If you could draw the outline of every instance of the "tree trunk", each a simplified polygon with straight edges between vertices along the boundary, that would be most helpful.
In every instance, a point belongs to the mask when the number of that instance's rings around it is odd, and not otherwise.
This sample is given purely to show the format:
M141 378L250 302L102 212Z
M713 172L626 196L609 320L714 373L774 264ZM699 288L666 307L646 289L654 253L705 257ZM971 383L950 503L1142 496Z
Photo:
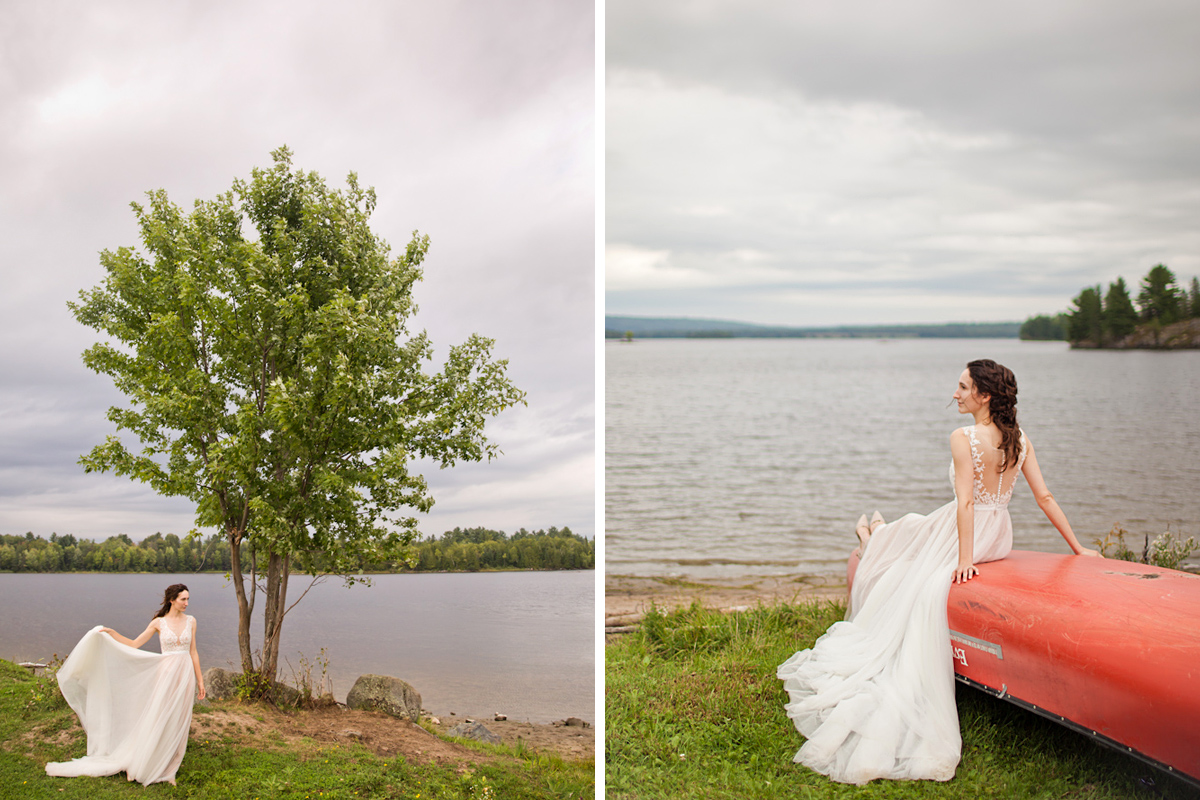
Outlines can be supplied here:
M254 603L253 570L251 575L252 587L251 596L247 599L240 562L240 554L241 534L235 529L231 529L227 532L231 553L231 572L238 605L238 641L243 673L247 675L254 671L254 666L250 640L250 621Z
M266 600L264 607L264 634L260 674L267 680L273 682L276 677L283 619L286 612L287 587L290 570L290 559L271 550L269 557L267 572Z

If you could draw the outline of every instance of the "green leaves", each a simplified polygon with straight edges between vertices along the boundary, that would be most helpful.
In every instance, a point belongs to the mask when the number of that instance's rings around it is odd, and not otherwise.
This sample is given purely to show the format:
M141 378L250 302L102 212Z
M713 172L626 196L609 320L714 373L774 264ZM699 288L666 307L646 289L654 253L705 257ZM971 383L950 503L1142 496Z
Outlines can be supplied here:
M128 406L110 409L109 418L130 440L111 436L79 461L86 469L115 472L149 484L162 494L186 496L197 504L196 523L245 536L256 551L287 556L310 572L351 571L366 560L403 559L417 528L413 513L427 511L434 504L423 476L409 473L410 459L427 456L443 466L497 455L484 430L487 419L525 398L506 376L506 361L491 358L492 341L477 335L454 347L440 373L423 372L433 350L423 331L410 335L405 324L416 307L411 295L431 243L416 231L397 259L368 225L377 197L351 173L344 190L331 190L317 174L292 170L290 150L274 151L274 165L233 182L231 190L184 211L159 190L133 206L141 234L141 249L123 247L100 255L106 278L68 305L78 321L106 336L82 355L86 366L110 377L128 399Z

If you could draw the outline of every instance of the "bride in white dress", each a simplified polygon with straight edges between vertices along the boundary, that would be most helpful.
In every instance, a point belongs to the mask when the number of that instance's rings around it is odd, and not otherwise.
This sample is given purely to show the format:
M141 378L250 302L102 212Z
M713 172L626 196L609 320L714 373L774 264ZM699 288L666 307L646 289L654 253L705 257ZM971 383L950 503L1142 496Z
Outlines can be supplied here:
M76 712L87 735L87 756L68 761L47 763L45 772L52 776L106 776L125 771L129 780L149 784L162 781L172 783L185 752L197 686L200 701L206 696L196 645L196 620L185 613L190 593L182 583L167 588L162 608L137 639L130 640L108 627L96 626L81 639L57 673L58 683L70 707ZM137 649L152 637L158 632L162 652L157 654Z
M970 362L961 375L954 397L960 413L973 415L974 424L951 433L951 476L956 498L927 516L909 514L887 524L877 512L869 524L864 514L858 525L861 559L855 574L847 619L834 624L810 649L798 652L777 668L789 696L786 711L806 740L793 760L842 783L864 784L876 778L951 780L961 757L961 740L954 694L954 675L946 606L951 585L980 575L978 564L1004 558L1012 547L1012 527L1007 507L1019 473L1024 475L1041 509L1077 555L1100 556L1097 551L1082 547L1042 478L1032 444L1016 424L1016 379L1009 369L986 359Z

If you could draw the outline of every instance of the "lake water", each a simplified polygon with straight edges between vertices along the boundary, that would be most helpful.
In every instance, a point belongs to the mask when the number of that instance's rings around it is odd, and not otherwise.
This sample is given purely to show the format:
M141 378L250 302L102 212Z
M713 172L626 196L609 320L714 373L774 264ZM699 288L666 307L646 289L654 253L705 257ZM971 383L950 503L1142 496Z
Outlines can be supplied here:
M405 679L422 695L424 707L437 714L486 715L502 711L512 719L546 723L573 715L594 723L595 571L384 575L372 577L374 586L346 588L337 578L320 583L285 617L279 676L287 680L292 674L283 657L298 669L300 653L312 660L326 647L335 697L342 701L359 674L385 674ZM0 574L0 657L19 662L67 654L86 630L102 623L134 638L158 609L164 588L177 581L189 585L189 613L197 618L201 668L238 666L236 601L233 588L221 575L93 574ZM293 575L289 587L290 600L297 598L309 579ZM261 645L262 615L258 609L253 622L252 644ZM157 651L157 639L145 647Z
M1073 352L1063 343L986 340L733 339L729 340L648 340L606 343L605 569L610 574L715 576L762 574L843 574L857 516L879 509L888 520L909 512L928 513L954 498L948 476L950 432L972 420L948 405L966 361L990 357L1014 370L1019 384L1018 419L1034 446L1045 478L1083 544L1121 524L1134 535L1126 541L1140 549L1143 535L1170 529L1200 537L1200 352ZM1011 503L1015 548L1070 552L1040 511L1022 480Z

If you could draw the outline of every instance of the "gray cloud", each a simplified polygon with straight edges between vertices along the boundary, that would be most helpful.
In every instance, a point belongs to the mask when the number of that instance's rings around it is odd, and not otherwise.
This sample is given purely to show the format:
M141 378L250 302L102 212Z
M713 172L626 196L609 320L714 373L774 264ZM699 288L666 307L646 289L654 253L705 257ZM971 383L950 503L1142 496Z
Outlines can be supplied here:
M614 312L727 316L762 322L814 324L1019 318L1063 308L1081 286L1122 276L1135 281L1160 260L1186 278L1200 271L1200 236L1191 222L1199 211L1200 58L1189 37L1199 14L1188 3L1021 3L990 7L933 2L896 4L638 3L616 0L607 9L607 307Z
M159 187L184 206L226 190L283 143L292 148L296 164L339 186L351 169L380 194L373 227L399 251L416 228L432 239L414 327L427 329L440 354L475 332L494 338L516 384L529 392L530 406L502 414L489 429L506 454L491 464L428 474L438 505L425 526L430 533L460 524L505 527L564 525L592 534L594 478L589 466L594 448L594 91L593 12L585 5L520 0L503 4L359 2L338 5L287 2L175 4L118 3L21 4L6 10L0 83L0 263L6 288L0 299L0 369L8 376L0 393L0 525L5 532L71 532L88 537L188 529L191 515L186 503L156 497L146 488L112 476L83 475L75 460L112 430L103 413L120 398L105 379L84 369L78 356L97 336L75 322L64 304L102 279L97 252L138 243L130 202Z

